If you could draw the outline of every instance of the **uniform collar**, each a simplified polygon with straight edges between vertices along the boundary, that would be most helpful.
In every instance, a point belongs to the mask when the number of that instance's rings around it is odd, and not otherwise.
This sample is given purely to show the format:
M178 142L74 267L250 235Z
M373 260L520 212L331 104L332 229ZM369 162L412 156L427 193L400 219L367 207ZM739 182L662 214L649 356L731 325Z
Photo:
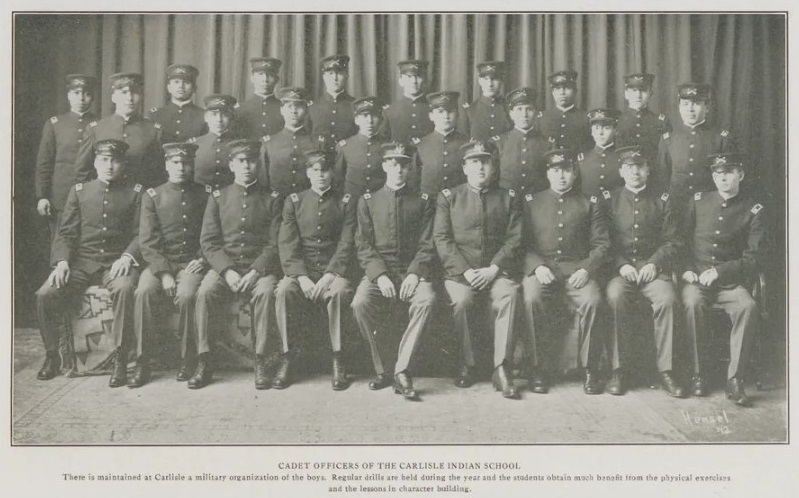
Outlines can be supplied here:
M474 193L479 195L484 194L490 190L490 186L481 188L481 189L477 188L473 186L467 182L466 184L469 190Z
M70 110L70 113L75 115L79 117L79 118L83 118L85 116L92 116L91 110L88 110L82 113L78 113L72 110Z
M611 142L611 143L605 146L604 147L597 144L595 144L595 149L600 152L604 152L615 149L615 142Z
M571 195L575 190L573 185L571 188L566 191L562 193L559 193L555 191L550 187L548 190L557 198L567 197Z
M530 134L535 130L535 126L533 126L529 129L528 130L524 130L515 126L514 125L514 130L518 131L518 132L524 136L526 136Z
M293 134L295 134L304 130L305 129L304 125L300 125L300 126L294 129L290 127L287 125L285 125L285 129L289 132Z
M706 120L704 120L692 126L687 124L683 123L684 126L691 130L693 130L705 124L706 122Z
M733 202L739 198L741 197L741 196L740 188L738 194L735 195L730 197L725 197L721 192L717 190L716 192L723 202Z
M314 193L319 197L324 197L327 193L332 191L332 186L329 186L328 188L321 192L316 190L312 187L309 189Z
M251 190L257 184L257 180L258 179L254 180L250 183L246 185L243 185L239 183L234 181L233 185L236 185L239 189L247 191Z
M572 111L574 108L575 110L575 104L573 104L568 107L564 108L560 108L562 107L556 105L556 109L563 113L566 113Z
M166 183L169 187L170 188L174 190L182 190L191 188L193 182L190 180L183 183L176 183L171 181L167 181Z
M369 136L365 135L359 131L357 135L361 137L365 140L372 140L376 139L379 133L378 131L374 132L373 134Z
M445 134L437 130L434 130L439 136L445 139L450 137L455 133L456 129L457 128L454 128Z
M405 193L408 189L407 188L407 182L404 184L397 189L393 189L386 184L384 187L386 191L387 191L396 195L401 195Z
M253 94L263 100L266 100L270 98L274 98L274 92L264 95L256 92Z
M228 129L220 135L217 134L213 132L209 131L209 134L216 138L224 140L230 138L230 137L232 133L230 129Z
M647 185L645 185L639 189L635 190L625 185L624 190L630 193L635 195L639 194L645 190L647 189Z
M636 114L645 114L648 110L648 106L645 106L638 109L634 109L628 106L627 106L625 110L631 113Z
M504 98L502 96L490 97L484 95L480 95L480 100L490 105L493 104L500 104L504 102Z
M135 123L141 120L141 116L137 113L130 115L127 119L116 113L112 115L117 118L119 120L126 124L130 124Z
M190 99L183 102L178 102L174 100L170 100L170 103L175 106L179 108L182 108L192 103L192 99Z
M403 99L404 98L412 102L416 102L421 99L425 96L424 92L423 92L419 95L415 97L410 97L403 95Z
M323 95L326 100L336 103L338 102L347 96L347 94L346 90L343 90L338 93L334 95L327 91L325 91Z

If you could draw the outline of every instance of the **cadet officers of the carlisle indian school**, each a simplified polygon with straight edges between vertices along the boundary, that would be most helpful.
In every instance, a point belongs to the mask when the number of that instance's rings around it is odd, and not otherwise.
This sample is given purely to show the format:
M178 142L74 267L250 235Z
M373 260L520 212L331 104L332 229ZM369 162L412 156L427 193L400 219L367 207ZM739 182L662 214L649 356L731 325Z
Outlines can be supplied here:
M419 140L413 140L417 145L416 164L411 173L411 183L418 185L420 176L421 192L434 197L443 189L450 188L463 184L465 180L460 157L460 148L470 140L455 129L458 112L459 92L443 91L428 95L427 100L430 107L429 118L434 123L434 130Z
M419 139L433 131L433 125L429 117L429 106L425 96L427 77L428 62L423 60L407 60L398 63L399 76L398 81L403 94L384 111L384 120L381 126L381 134L385 137L401 143L411 143L414 138Z
M648 160L652 161L656 159L660 139L663 134L671 131L671 124L665 114L655 114L649 107L649 103L653 94L654 75L647 73L632 73L624 76L624 96L627 106L622 110L619 120L617 132L617 141L619 146L640 145ZM650 169L654 166L655 162L651 162Z
M397 143L385 143L383 147L383 168L386 175L385 186L377 191L364 194L358 205L358 226L356 238L359 261L365 272L353 299L352 308L361 333L369 344L373 363L377 376L369 385L369 389L376 390L392 385L392 371L394 392L409 400L417 399L410 371L410 364L430 315L435 299L431 276L436 257L432 236L435 200L427 194L418 192L409 185L413 147ZM400 319L397 310L407 312L408 318L399 322L405 326L396 355L394 367L386 363L394 354L383 352L396 343L389 334L395 319Z
M617 153L615 140L617 123L619 112L613 109L602 108L593 110L588 113L591 132L595 146L590 150L578 154L579 176L579 185L584 194L607 198L606 193L622 185L623 181L618 173L619 158Z
M234 139L233 116L236 99L230 95L218 94L213 94L205 97L204 102L205 106L204 119L208 127L208 133L188 141L197 145L194 167L194 181L205 186L207 192L223 188L232 182L233 175L229 167L229 153L226 145Z
M353 104L354 120L359 132L345 140L340 141L336 146L335 174L336 188L341 189L357 199L363 193L368 193L381 189L385 181L385 174L381 166L382 162L382 150L381 145L388 141L377 132L383 119L383 108L378 98L369 96L358 99Z
M63 209L70 189L77 182L76 178L75 161L86 130L89 124L96 119L90 108L98 91L98 83L95 77L82 74L71 74L66 77L66 92L70 110L63 114L49 118L44 125L36 162L35 190L38 201L37 208L39 215L47 218L49 225L51 246L57 234L60 223L60 215Z
M251 98L244 100L236 110L235 121L237 128L235 135L253 140L260 140L264 137L278 132L284 127L284 120L280 110L281 104L275 95L275 87L279 80L278 74L283 62L275 58L263 57L256 57L249 60L250 68L250 78L253 88L254 94Z
M568 148L576 152L584 151L592 146L587 117L585 112L575 106L577 90L577 72L570 70L564 70L554 73L548 77L555 108L546 110L539 114L537 125L541 133L551 141L557 147Z
M451 302L455 331L460 343L461 368L455 384L465 389L474 383L475 354L472 345L473 337L484 324L475 322L478 317L487 315L485 306L490 306L493 317L494 357L493 385L505 398L517 399L518 394L508 367L513 343L514 319L518 299L519 285L514 279L518 276L518 253L522 239L522 226L518 203L513 191L499 188L494 181L495 165L493 159L495 148L493 143L470 142L462 147L463 168L468 183L441 192L438 197L434 226L434 240L445 274L444 286Z
M150 344L159 316L173 307L163 302L174 304L179 316L178 333L181 338L181 355L183 359L177 377L178 381L187 381L193 375L196 361L195 297L207 265L200 251L200 233L208 196L204 187L194 181L194 164L197 145L192 143L170 143L163 145L168 181L159 187L147 189L142 198L139 238L142 257L147 266L141 273L135 296L135 331L137 342L137 375L127 384L131 387L139 387L148 381Z
M199 363L187 387L195 389L204 387L213 379L208 356L211 350L212 317L219 317L221 306L240 295L248 296L251 307L251 323L255 349L255 385L258 390L268 387L266 367L267 337L273 332L275 307L274 291L281 273L277 249L277 235L279 230L282 197L277 191L271 191L256 178L260 142L241 139L228 143L229 165L234 175L234 182L220 190L216 190L209 196L203 220L200 242L202 253L210 266L197 293L195 318L197 330L196 342ZM285 336L281 347L287 352Z
M161 125L162 137L163 142L167 143L184 141L202 135L206 132L206 126L203 109L194 104L192 99L196 91L196 82L199 72L194 66L181 64L172 64L167 69L167 92L169 96L169 102L161 108L152 108L148 117L152 121Z
M509 116L503 95L504 82L507 68L505 62L501 61L480 62L477 66L478 84L482 95L470 104L464 102L463 109L459 114L458 130L463 134L479 141L488 141L492 137L500 135L513 128L513 124Z
M349 75L349 57L345 55L334 55L324 58L321 62L321 66L324 91L308 108L308 114L311 124L311 129L314 136L322 138L324 143L329 147L355 134L358 130L354 122L353 105L355 99L347 93L346 88Z
M53 247L51 265L53 269L47 280L37 292L37 315L46 352L46 361L36 377L45 381L57 375L60 366L59 336L64 316L90 285L101 283L110 291L113 317L110 329L110 340L115 349L114 366L109 384L112 388L127 384L127 371L126 351L134 341L134 291L138 277L138 267L141 262L138 237L142 184L134 183L127 175L127 143L117 140L110 139L95 141L92 156L97 179L84 183L77 183L70 189L62 215L61 226Z

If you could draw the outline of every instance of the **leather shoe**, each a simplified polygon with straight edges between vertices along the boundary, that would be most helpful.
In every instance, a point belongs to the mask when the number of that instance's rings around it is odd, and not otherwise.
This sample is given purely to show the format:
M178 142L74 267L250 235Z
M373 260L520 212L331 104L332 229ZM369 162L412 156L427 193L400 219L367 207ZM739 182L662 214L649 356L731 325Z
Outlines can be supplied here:
M548 384L544 375L540 370L536 369L531 374L528 381L528 388L531 392L539 394L544 394L548 393Z
M705 382L703 378L699 375L693 375L691 382L691 392L693 396L699 397L703 397L707 395L707 387Z
M177 374L176 379L179 382L183 382L187 381L192 377L193 373L197 366L191 364L196 362L191 362L187 359L183 359Z
M200 389L210 384L212 377L212 372L207 355L209 353L204 353L199 355L197 367L191 379L189 379L187 387L190 389Z
M598 381L596 373L592 371L587 369L585 372L584 387L584 393L590 395L601 394L602 390L600 385Z
M752 400L745 393L743 382L735 376L727 381L726 390L726 397L734 402L737 406L748 407L752 406Z
M661 372L661 383L663 388L669 396L680 398L684 397L684 389L680 386L677 383L672 376L670 371Z
M513 377L506 371L504 363L496 368L492 377L492 382L495 390L502 392L502 396L509 399L519 399L519 395L513 383Z
M258 390L265 390L271 388L271 380L267 368L266 358L262 355L256 355L254 367L255 375L255 388Z
M385 388L391 385L391 378L389 374L383 373L379 373L368 385L369 390L380 390ZM396 375L395 377L395 387L396 385Z
M465 365L461 367L459 375L455 381L455 386L462 388L467 388L472 386L474 382L472 371L472 367Z
M337 391L344 390L349 387L349 382L345 368L338 352L334 352L333 355L332 388Z
M128 381L127 386L130 388L137 388L142 386L149 382L150 378L150 372L149 363L146 358L143 356L138 358L135 366L133 375Z
M114 388L123 386L127 384L127 354L121 347L116 350L114 365L111 377L109 381L109 387Z
M59 353L57 352L48 352L41 368L37 374L37 380L49 380L55 377L59 373L61 361Z
M283 353L280 358L280 363L276 371L271 384L274 389L285 389L291 385L290 366L289 353Z
M623 373L621 369L615 369L612 373L610 379L606 385L605 389L609 394L618 396L624 394L625 390L623 378Z
M418 393L414 390L411 377L404 371L394 375L394 383L393 388L395 393L402 395L403 398L414 401L419 401Z

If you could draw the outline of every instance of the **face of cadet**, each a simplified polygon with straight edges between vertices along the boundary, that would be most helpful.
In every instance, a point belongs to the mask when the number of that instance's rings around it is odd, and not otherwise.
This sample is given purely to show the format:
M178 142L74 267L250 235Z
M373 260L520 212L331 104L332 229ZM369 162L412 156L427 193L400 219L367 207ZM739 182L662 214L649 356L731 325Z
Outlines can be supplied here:
M345 89L348 78L348 73L343 71L328 70L323 72L323 82L328 93L337 94Z
M624 180L626 186L635 189L641 188L646 186L648 178L650 174L650 168L647 163L639 164L628 164L626 163L621 165L619 171L621 176Z
M463 170L467 178L467 182L473 187L478 189L487 187L490 183L492 179L494 171L494 165L491 157L472 157L464 160Z
M501 93L502 84L502 80L495 77L489 76L482 76L478 78L478 83L481 89L482 95L491 98L499 96Z
M310 182L313 189L320 191L324 191L332 185L333 177L333 171L331 167L324 168L318 163L306 168L306 174Z
M282 104L280 110L281 114L283 117L286 125L291 127L296 128L303 124L303 122L307 109L305 102L293 101L287 101Z
M182 78L171 78L167 84L167 91L174 100L181 102L189 100L195 92L195 85L189 81Z
M574 104L576 93L576 88L572 87L563 86L560 86L552 88L552 93L555 104L561 108L568 107Z
M525 104L520 104L512 107L509 112L509 115L515 126L517 128L524 130L528 130L532 128L536 111L533 106Z
M679 112L684 125L693 126L705 120L707 112L707 101L696 101L688 99L680 99L679 104Z
M549 181L551 189L557 193L563 193L571 189L576 179L576 172L574 166L565 166L561 167L551 167L547 169L547 177Z
M165 164L168 175L169 182L180 184L193 181L194 175L194 160L183 156L173 156L165 160Z
M382 115L375 113L368 112L357 114L354 118L355 124L357 125L361 134L368 137L372 136L377 132L382 120Z
M429 113L429 119L433 122L435 130L445 134L450 132L455 128L457 115L457 109L449 110L438 107L433 109Z
M624 95L629 107L634 110L642 109L647 107L652 95L652 88L626 88L624 94Z
M70 89L67 93L67 97L71 111L81 114L89 110L90 107L93 100L93 95L83 87Z
M424 79L421 75L415 74L404 74L404 73L399 76L399 85L402 89L405 96L414 97L421 95L424 83Z
M607 124L596 123L591 125L591 133L596 145L603 147L613 142L616 130L614 126Z
M262 71L257 71L252 73L251 74L250 79L253 86L254 92L263 95L268 95L273 93L274 88L280 78L272 74Z
M253 157L248 157L244 152L231 157L229 161L229 166L234 175L234 181L241 185L247 185L254 181L258 162L257 158Z
M110 156L108 155L95 155L94 165L98 179L107 183L110 183L120 179L123 173L124 163L124 159Z
M406 159L390 158L383 159L382 167L386 175L386 185L390 188L394 189L398 188L407 182L407 179L410 172L410 160Z
M220 136L229 130L232 118L229 113L218 109L212 109L206 111L204 115L205 120L211 132L219 136Z
M142 97L141 91L130 86L129 86L113 90L111 97L112 102L115 104L115 112L123 116L127 117L133 114L138 110Z
M721 193L733 196L739 194L740 183L744 178L744 171L737 167L729 169L717 169L712 172L712 177L718 191Z

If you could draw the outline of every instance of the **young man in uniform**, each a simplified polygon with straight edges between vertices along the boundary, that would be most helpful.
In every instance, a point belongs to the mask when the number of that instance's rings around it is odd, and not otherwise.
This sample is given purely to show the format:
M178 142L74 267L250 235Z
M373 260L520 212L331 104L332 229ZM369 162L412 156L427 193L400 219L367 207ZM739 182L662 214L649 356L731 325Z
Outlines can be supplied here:
M628 106L621 112L617 130L617 141L619 146L640 145L648 160L652 161L656 159L660 139L663 134L671 131L671 124L665 114L655 114L649 107L649 103L653 94L654 75L647 73L634 73L624 76L624 97Z
M346 89L349 73L349 56L343 55L332 55L321 60L322 77L325 90L318 100L314 101L310 106L308 110L312 133L318 137L323 137L324 143L330 146L350 137L358 131L354 119L353 108L354 98L347 93Z
M434 130L419 140L414 141L417 145L416 163L411 172L411 184L421 185L421 192L435 198L442 189L455 187L464 183L466 179L463 173L460 156L460 148L469 141L467 137L456 130L459 93L452 91L443 91L427 95L427 100L430 107L429 117L434 125Z
M585 195L607 198L607 193L623 185L623 180L618 174L617 166L619 162L619 157L616 151L616 129L618 121L619 110L604 108L600 108L589 111L588 115L594 146L591 150L578 154L579 180L580 188Z
M235 116L236 136L256 140L260 140L264 137L278 132L284 127L284 121L280 111L281 102L275 97L275 87L280 79L278 74L283 62L278 59L266 57L254 57L249 60L250 68L250 78L253 88L254 94L251 98L244 100L236 110Z
M556 72L548 77L555 108L546 110L539 114L537 126L540 132L558 147L570 149L578 153L591 148L592 144L586 113L581 109L576 107L577 82L578 72L570 70Z
M459 113L458 129L462 134L479 141L488 141L491 137L498 136L512 129L514 125L509 116L503 95L504 80L506 76L506 64L502 61L490 61L477 64L478 82L482 95L470 104L463 103L463 111Z
M161 125L162 141L166 143L186 141L191 138L203 135L206 131L206 127L203 110L191 101L196 91L196 82L199 71L192 65L174 64L167 67L167 90L170 100L165 106L158 108L152 108L148 117L152 121Z
M194 181L205 186L208 193L222 188L233 182L233 175L228 164L228 154L227 145L231 140L235 139L233 117L236 101L233 96L222 94L213 94L205 97L204 102L205 107L204 118L209 130L207 134L188 140L198 146L194 163Z
M398 81L402 91L402 96L388 107L383 114L385 118L381 127L381 134L386 138L401 143L411 143L414 138L419 139L431 132L434 124L429 119L429 106L425 98L425 85L427 78L428 62L423 60L407 60L398 63L399 77Z
M335 187L341 189L343 183L343 191L358 199L363 193L369 193L379 190L385 184L385 174L381 166L382 151L381 147L387 140L377 132L383 119L383 108L379 100L375 97L365 97L354 101L353 106L355 123L358 127L358 133L349 138L338 143L336 147L335 173L334 177L339 184Z

